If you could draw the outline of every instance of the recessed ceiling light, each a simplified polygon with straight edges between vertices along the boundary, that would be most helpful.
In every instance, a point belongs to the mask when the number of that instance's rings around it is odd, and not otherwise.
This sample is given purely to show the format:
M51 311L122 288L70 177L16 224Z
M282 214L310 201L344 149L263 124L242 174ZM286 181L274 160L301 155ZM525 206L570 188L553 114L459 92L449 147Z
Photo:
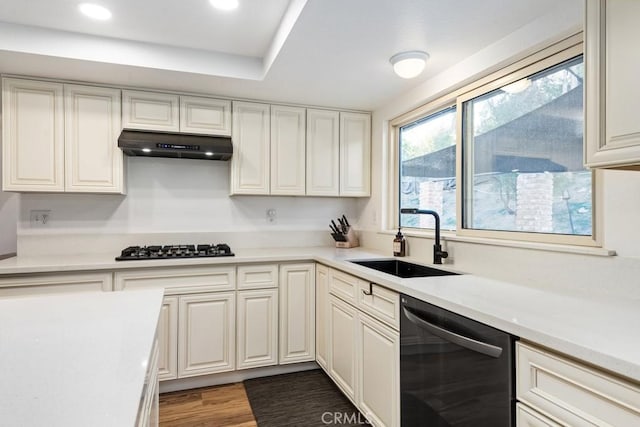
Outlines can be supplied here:
M222 10L228 11L236 9L239 5L239 1L237 0L209 0L212 6L217 9Z
M81 12L85 15L93 19L98 20L107 20L111 18L112 14L108 9L102 6L96 4L88 3L81 3L78 7Z
M390 58L390 61L396 74L402 78L409 79L418 76L424 69L429 56L426 52L418 51L409 51L396 54Z

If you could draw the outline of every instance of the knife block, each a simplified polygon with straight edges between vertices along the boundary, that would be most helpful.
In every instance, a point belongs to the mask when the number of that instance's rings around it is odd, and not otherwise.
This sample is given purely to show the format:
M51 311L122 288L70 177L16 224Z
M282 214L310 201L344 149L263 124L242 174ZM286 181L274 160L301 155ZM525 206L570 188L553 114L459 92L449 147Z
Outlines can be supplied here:
M336 241L335 244L336 248L351 248L359 246L359 241L355 231L354 232L353 228L349 227L348 233L345 236L347 240L345 241Z

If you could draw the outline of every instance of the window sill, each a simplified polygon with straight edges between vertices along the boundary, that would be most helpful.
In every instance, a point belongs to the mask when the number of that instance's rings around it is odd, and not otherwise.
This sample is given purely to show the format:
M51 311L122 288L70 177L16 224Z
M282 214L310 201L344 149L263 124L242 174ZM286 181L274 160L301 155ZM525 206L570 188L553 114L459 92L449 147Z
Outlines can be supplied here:
M546 243L521 241L497 239L461 236L449 231L442 231L441 236L442 240L484 245L508 247L543 251L607 257L612 256L616 256L616 251L600 247L595 247ZM419 231L402 229L404 235L409 237L433 239L435 234L431 231ZM395 230L380 230L377 234L394 235L398 232Z

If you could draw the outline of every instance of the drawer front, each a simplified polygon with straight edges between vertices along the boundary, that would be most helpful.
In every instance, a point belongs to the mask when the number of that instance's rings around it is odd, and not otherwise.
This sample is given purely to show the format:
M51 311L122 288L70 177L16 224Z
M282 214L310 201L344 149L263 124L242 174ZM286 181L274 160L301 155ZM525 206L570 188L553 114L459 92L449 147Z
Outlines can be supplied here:
M371 284L367 281L359 280L358 285L359 290L357 294L358 300L358 308L395 329L399 331L399 294L396 292L375 284Z
M359 279L355 277L337 270L330 269L329 274L329 289L330 293L356 306Z
M518 403L516 406L516 427L562 427L561 425L554 422L544 416L522 404Z
M520 342L516 344L517 363L517 399L543 414L563 424L574 426L627 426L640 425L640 386L614 377L559 355Z
M236 279L235 272L235 266L227 266L223 267L199 267L170 269L172 268L156 269L150 269L116 272L114 278L114 287L115 291L130 289L151 288L163 288L166 295L197 293L231 290L235 290Z
M112 291L112 277L111 273L83 273L81 274L74 274L22 276L7 277L0 279L0 297L5 297L27 295L90 291Z
M248 289L278 288L278 264L266 264L264 265L248 265L238 266L237 271L238 276L237 289L241 290Z

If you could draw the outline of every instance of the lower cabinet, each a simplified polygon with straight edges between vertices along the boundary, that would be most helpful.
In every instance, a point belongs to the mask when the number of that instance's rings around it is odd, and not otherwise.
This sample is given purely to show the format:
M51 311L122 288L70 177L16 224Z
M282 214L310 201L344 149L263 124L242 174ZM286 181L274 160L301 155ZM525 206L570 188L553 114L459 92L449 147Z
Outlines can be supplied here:
M112 280L111 273L72 273L70 274L55 274L21 275L11 276L0 278L0 297L7 297L27 295L93 291L112 291Z
M268 289L237 291L237 363L236 368L240 369L276 365L278 361L278 288Z
M591 367L559 354L519 341L516 345L516 393L519 403L517 411L517 427L559 426L640 426L640 386Z
M373 426L400 426L399 357L399 332L391 328L333 295L329 295L328 360L328 373L341 390L349 397Z
M177 352L178 344L178 296L166 296L163 300L158 327L158 347L159 351L158 362L158 376L160 380L169 380L178 378Z
M328 368L328 341L329 315L329 285L328 280L329 268L318 263L316 266L316 362L326 371Z
M179 300L178 367L178 376L182 378L199 375L230 371L235 370L235 292L181 296Z
M298 263L296 264L284 264L280 266L280 300L279 321L280 327L279 331L280 343L279 364L285 364L312 361L316 360L315 341L315 263Z

